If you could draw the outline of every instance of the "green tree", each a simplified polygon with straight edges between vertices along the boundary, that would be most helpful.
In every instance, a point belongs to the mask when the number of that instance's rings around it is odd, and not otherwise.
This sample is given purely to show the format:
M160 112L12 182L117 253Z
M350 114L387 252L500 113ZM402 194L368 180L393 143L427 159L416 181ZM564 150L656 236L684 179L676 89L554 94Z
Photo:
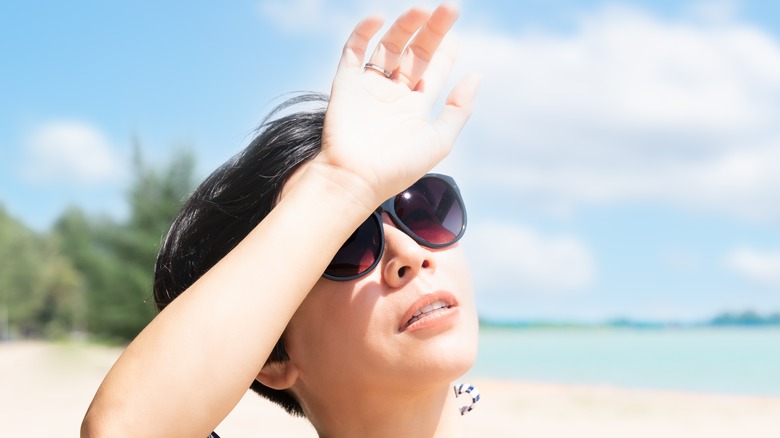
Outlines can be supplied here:
M75 268L81 274L85 291L81 310L79 314L81 327L86 331L99 334L109 331L106 327L104 311L106 306L102 302L109 302L113 299L104 295L110 295L114 289L113 285L118 281L115 273L121 269L120 263L111 249L99 237L103 234L111 234L112 230L117 230L120 226L107 219L97 220L88 218L80 208L73 206L65 210L54 226L53 233L63 253L68 257Z
M67 258L63 256L51 237L38 235L13 218L0 208L0 298L0 339L20 337L57 336L80 329L79 320L83 302L84 289L82 277Z
M84 277L86 288L86 322L89 332L100 337L119 340L131 340L153 317L156 312L151 291L154 263L160 243L182 202L195 185L194 177L195 159L189 151L181 151L174 156L168 166L158 167L150 166L143 161L140 152L136 153L133 184L129 192L130 215L126 222L119 223L106 219L99 220L88 218L78 207L67 210L56 223L55 228L61 247Z

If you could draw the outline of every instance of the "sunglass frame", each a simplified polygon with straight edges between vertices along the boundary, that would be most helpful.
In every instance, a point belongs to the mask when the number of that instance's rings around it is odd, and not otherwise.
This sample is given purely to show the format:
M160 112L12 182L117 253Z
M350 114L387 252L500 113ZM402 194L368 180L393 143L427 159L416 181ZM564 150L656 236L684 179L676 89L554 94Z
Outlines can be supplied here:
M365 221L373 219L379 232L380 242L378 253L371 265L363 271L351 276L335 276L326 272L322 274L324 278L335 281L349 281L360 278L373 271L380 262L384 253L385 245L385 240L383 222L381 214L386 213L396 227L413 239L418 245L436 249L450 246L458 242L465 233L467 222L467 216L466 207L459 188L455 180L451 176L437 173L428 173L402 192L384 201ZM427 241L415 233L400 219L395 210L395 199L400 195L412 188L425 179L435 179L443 181L447 186L456 195L456 202L461 206L462 223L459 231L453 240L444 243L438 244Z

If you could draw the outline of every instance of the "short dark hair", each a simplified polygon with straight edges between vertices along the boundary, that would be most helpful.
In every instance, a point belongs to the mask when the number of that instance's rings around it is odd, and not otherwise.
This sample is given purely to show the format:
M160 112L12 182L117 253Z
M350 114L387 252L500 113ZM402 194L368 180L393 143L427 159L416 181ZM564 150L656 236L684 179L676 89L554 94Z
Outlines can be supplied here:
M161 246L156 263L153 289L157 307L161 310L210 269L251 232L266 216L276 204L283 186L292 173L320 151L325 110L328 97L322 94L309 93L291 98L273 109L256 131L256 136L245 149L214 171L189 197L174 220ZM255 380L250 389L281 406L292 415L305 416L300 404L289 391L272 389ZM267 363L289 361L282 336L273 349Z

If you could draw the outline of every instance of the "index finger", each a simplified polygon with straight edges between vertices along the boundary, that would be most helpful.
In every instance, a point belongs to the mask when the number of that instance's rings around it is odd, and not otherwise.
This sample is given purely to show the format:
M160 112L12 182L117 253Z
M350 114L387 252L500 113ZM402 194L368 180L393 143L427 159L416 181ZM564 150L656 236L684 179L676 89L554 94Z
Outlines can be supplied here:
M376 34L383 24L383 19L376 16L372 16L361 20L356 26L346 41L339 64L339 69L346 68L361 68L364 60L368 44L372 37Z

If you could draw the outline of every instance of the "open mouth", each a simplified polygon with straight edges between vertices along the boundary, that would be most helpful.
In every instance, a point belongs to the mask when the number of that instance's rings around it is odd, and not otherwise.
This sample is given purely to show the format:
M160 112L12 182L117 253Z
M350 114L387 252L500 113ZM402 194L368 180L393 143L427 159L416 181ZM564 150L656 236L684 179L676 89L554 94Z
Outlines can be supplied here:
M451 323L458 313L457 308L459 304L455 296L451 292L442 290L437 292L422 295L410 305L400 321L398 330L402 332L409 331L425 330L442 325Z
M404 326L405 329L417 321L428 316L431 316L436 313L441 311L441 309L448 309L451 307L447 303L442 300L438 300L425 306L414 313L412 317L408 320Z

